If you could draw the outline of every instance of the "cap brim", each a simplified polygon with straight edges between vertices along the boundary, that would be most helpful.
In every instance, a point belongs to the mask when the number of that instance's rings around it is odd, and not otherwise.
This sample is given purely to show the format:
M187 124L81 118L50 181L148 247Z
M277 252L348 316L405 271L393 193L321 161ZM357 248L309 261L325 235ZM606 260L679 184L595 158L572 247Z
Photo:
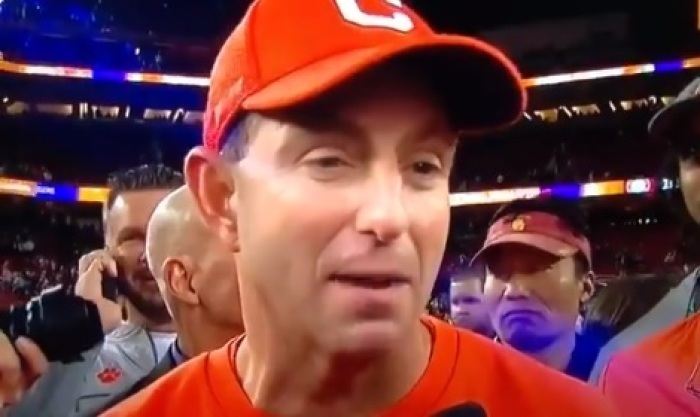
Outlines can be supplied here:
M394 59L406 56L426 57L426 75L430 77L448 111L460 129L473 134L483 133L510 126L519 120L526 106L526 93L519 73L514 64L497 49L476 39L460 36L436 35L421 39L340 53L295 70L247 97L242 103L242 108L249 111L272 110L289 107L309 101L345 83L360 74Z
M507 234L502 235L498 238L491 241L474 255L470 263L473 264L484 257L485 253L496 247L505 244L520 244L530 246L558 257L566 257L577 253L580 249L556 239L543 235L523 232Z
M674 138L684 126L689 126L684 121L689 119L696 111L700 110L700 95L688 98L672 103L655 114L650 121L648 127L648 131L650 136L657 139L661 139L673 141Z

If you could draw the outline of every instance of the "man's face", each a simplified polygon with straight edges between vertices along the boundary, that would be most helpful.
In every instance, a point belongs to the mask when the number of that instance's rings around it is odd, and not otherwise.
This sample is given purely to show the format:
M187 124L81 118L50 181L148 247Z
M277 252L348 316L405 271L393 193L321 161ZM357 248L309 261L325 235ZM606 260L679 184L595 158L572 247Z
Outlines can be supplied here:
M107 212L105 220L105 231L107 247L115 253L124 274L122 284L124 295L134 306L137 310L153 321L164 322L169 321L169 315L158 289L156 282L149 270L144 256L146 228L149 219L156 206L171 190L147 190L124 192L117 196L111 209Z
M245 327L261 326L276 334L291 335L330 352L357 352L380 351L395 345L408 328L415 325L428 300L442 258L449 224L448 178L456 141L442 110L427 91L396 76L385 75L364 79L310 108L281 117L260 120L246 156L234 167L230 165L235 193L220 195L222 187L204 186L210 206L231 206L237 232L221 234L226 238L235 235ZM217 220L219 231L227 229L230 219Z
M548 347L562 336L574 332L580 304L584 300L587 277L577 277L574 257L559 258L535 248L517 244L504 244L492 249L487 258L487 276L485 286L485 295L493 326L499 338L515 348L524 352L536 353Z
M483 281L475 277L470 277L452 281L450 289L450 301L451 317L454 323L458 326L486 336L492 335L492 328L489 316L483 298Z
M209 321L214 324L231 330L231 337L237 336L243 329L240 307L238 284L235 261L231 253L215 237L206 242L201 242L204 248L204 255L193 260L198 266L194 271L191 280L191 284L198 294L202 308L207 315Z
M700 224L700 118L693 118L688 137L678 142L683 144L678 146L684 149L679 152L681 156L678 161L679 165L679 177L681 189L686 207L688 211L695 223Z

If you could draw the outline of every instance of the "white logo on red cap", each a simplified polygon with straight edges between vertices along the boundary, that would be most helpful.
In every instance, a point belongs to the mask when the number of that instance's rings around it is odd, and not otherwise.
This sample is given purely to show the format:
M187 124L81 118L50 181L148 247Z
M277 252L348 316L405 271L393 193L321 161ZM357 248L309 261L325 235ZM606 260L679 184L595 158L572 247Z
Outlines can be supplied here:
M361 10L358 0L334 0L339 10L342 17L347 21L354 24L365 27L382 28L390 29L402 32L409 32L414 29L415 25L411 18L405 13L399 10L395 11L389 16L366 13ZM383 0L398 9L402 9L404 7L401 0Z

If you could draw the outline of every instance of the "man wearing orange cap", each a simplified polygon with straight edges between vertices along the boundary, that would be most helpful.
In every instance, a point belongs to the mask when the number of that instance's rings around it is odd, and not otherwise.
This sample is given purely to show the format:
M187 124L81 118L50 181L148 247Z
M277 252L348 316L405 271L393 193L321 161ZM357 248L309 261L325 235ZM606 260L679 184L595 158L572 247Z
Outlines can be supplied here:
M450 211L448 182L458 131L476 134L503 128L517 121L525 106L525 96L517 70L505 56L491 46L471 38L435 34L416 14L396 0L257 0L224 45L214 65L204 124L204 146L191 151L185 163L187 182L207 223L236 256L245 334L219 350L191 360L104 416L297 416L302 417L431 416L453 407L462 415L499 417L612 416L609 406L595 391L493 342L423 315L446 245Z

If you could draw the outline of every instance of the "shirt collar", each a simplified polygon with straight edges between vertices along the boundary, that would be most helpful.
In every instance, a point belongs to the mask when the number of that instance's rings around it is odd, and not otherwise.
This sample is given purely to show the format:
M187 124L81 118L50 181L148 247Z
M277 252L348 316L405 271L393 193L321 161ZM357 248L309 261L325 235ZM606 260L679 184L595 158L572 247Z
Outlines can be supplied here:
M170 355L173 361L177 366L187 361L189 357L183 353L179 345L179 341L176 339L171 345L170 351Z

